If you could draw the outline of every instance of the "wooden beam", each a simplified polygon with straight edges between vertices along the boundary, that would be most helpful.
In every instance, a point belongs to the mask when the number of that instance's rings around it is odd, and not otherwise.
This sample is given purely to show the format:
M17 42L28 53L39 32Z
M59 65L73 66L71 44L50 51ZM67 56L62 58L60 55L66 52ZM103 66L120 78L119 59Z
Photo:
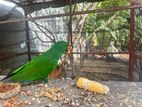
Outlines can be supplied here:
M134 5L132 6L127 6L113 7L108 8L104 9L98 9L85 11L81 11L70 13L66 13L56 14L45 16L41 16L29 18L30 17L19 19L12 19L4 21L1 21L0 24L13 23L25 21L32 20L46 19L51 18L59 17L70 16L83 14L96 13L101 13L106 12L117 11L130 9L134 9L141 8L142 6L142 5Z

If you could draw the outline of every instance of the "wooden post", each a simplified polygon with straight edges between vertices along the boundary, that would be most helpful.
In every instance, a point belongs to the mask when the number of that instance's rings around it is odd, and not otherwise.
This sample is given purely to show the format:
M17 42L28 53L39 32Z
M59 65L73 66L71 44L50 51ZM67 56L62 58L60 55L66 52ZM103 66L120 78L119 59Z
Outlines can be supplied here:
M27 48L28 58L29 62L31 60L31 56L30 47L30 41L29 28L28 20L26 20L25 23L26 37ZM28 14L26 8L25 10L24 8L25 17L26 19Z
M135 9L131 9L130 14L130 37L129 50L129 65L128 78L129 81L133 81L133 77L134 63L134 31L135 31L134 27L135 23L134 25L135 19ZM134 0L131 1L131 6L134 5Z
M72 35L73 37L72 32L72 16L70 16L69 23L69 43L72 47L73 49L73 38ZM71 68L72 72L71 78L73 79L74 77L74 65L73 58L73 54L71 52L70 58L71 64L71 65L72 70ZM72 0L70 0L70 13L72 13Z

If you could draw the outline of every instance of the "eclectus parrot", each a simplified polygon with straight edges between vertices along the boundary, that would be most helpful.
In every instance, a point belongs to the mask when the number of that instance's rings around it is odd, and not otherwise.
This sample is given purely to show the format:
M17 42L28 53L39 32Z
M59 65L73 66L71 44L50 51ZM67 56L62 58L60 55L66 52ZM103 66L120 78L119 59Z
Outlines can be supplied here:
M58 41L60 42L56 42L49 50L34 58L29 62L28 62L8 75L8 76L1 80L2 81L7 81L5 80L9 79L15 82L30 82L38 80L45 80L45 82L48 76L56 67L58 63L58 61L61 57L63 53L67 50L68 46L67 42L63 41Z

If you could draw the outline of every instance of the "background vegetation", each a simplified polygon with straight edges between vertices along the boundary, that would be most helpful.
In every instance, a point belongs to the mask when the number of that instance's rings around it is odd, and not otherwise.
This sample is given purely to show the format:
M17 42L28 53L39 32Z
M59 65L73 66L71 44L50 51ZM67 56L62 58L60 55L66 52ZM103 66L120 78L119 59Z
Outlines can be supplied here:
M110 41L114 41L116 47L121 50L123 51L127 51L129 47L130 26L130 10L124 10L122 11L115 11L100 13L95 13L83 15L78 15L73 17L73 25L75 25L75 29L73 30L77 31L76 34L79 38L83 35L84 36L85 34L86 42L90 43L91 42L92 42L92 46L96 47L97 49L106 50L110 42ZM96 9L105 9L109 7L122 6L126 6L130 5L130 1L128 0L107 0L102 2L96 3L86 3L74 5L72 11L82 11ZM141 50L142 44L142 15L141 17L140 12L137 8L136 10L135 25L135 46L136 50Z

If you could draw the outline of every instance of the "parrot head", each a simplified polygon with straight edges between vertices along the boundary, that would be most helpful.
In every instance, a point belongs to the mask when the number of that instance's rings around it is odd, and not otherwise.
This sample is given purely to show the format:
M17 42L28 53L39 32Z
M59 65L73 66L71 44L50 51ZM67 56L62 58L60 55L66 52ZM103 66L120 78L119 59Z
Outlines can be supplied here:
M58 50L62 53L65 51L67 51L68 45L68 43L64 41L58 41L60 42L56 42L53 46L54 49L55 47L57 51Z

